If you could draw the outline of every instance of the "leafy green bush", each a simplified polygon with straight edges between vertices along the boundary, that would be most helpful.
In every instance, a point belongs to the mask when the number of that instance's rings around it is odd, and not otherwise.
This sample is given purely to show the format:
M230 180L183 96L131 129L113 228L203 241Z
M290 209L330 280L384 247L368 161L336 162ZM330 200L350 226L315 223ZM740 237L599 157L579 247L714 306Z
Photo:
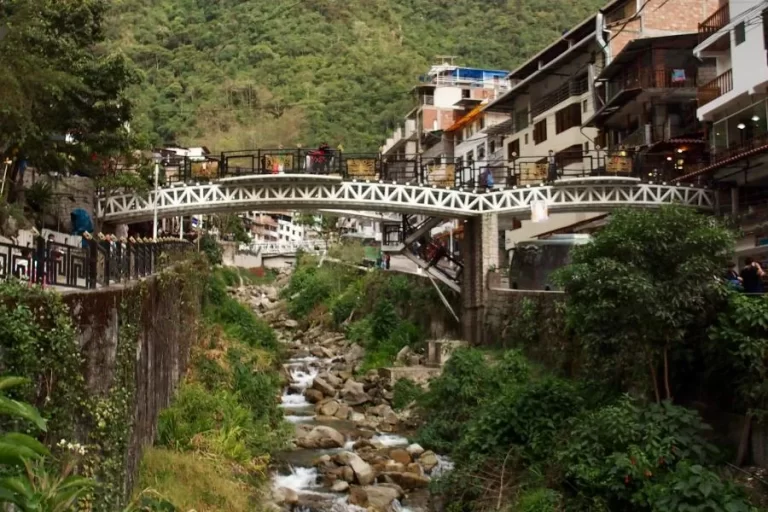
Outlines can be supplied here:
M399 379L394 386L394 396L392 404L395 410L400 410L417 400L424 394L424 389L420 386L409 379Z
M601 498L610 509L628 507L644 494L650 484L663 477L679 463L710 464L717 451L704 439L703 434L708 428L694 411L668 403L643 405L625 398L615 404L588 412L574 419L565 431L567 435L562 438L563 444L559 447L557 458L562 465L565 477L584 494Z
M278 346L275 333L267 323L260 319L247 307L228 295L226 288L226 279L233 279L232 274L227 272L223 269L218 269L210 278L206 287L204 312L207 319L211 322L220 324L228 335L244 342L253 347L260 347L274 349Z
M519 498L517 505L514 509L517 512L558 512L562 510L562 495L558 492L554 490L545 488L537 488L526 490Z
M205 254L209 262L213 265L220 265L223 260L223 252L222 248L216 239L216 238L208 234L204 234L200 240L200 251Z

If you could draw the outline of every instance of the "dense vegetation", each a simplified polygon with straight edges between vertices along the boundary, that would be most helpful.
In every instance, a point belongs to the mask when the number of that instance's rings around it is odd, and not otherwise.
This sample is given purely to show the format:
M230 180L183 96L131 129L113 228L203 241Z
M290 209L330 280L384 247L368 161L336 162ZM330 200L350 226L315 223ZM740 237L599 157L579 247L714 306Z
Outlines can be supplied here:
M142 317L141 296L148 291L148 282L138 283L122 300L114 360L100 377L100 392L88 387L85 377L87 366L69 310L58 293L14 281L0 282L0 376L16 376L16 379L1 379L0 394L11 400L0 397L0 412L12 412L10 417L0 416L0 476L4 477L0 491L0 505L11 502L24 511L39 510L71 510L70 503L77 500L79 509L98 511L122 510L128 503L125 486L136 401L136 367ZM166 290L166 297L185 306L175 312L174 321L182 317L192 322L201 292L201 278L206 272L198 260L178 264L158 277L157 288ZM16 432L26 432L40 443L20 437ZM23 406L24 402L34 405L39 411Z
M113 48L123 51L144 73L144 81L130 90L135 102L133 129L155 142L169 140L203 143L213 150L252 147L314 145L325 139L333 147L342 142L346 151L374 150L410 108L408 92L436 55L455 54L463 65L510 69L543 47L605 1L601 0L250 0L178 0L159 2L144 0L118 0L115 4L109 33Z
M348 338L364 347L366 351L363 369L379 368L392 363L399 351L407 345L418 350L429 333L430 312L444 315L444 307L434 288L426 280L375 270L367 273L349 265L327 263L318 268L316 259L309 257L303 257L289 284L282 293L288 300L288 312L295 318L307 324L318 323L333 328L345 330ZM353 245L340 250L346 254L357 254L359 248Z
M768 374L768 299L741 295L718 280L732 249L733 234L709 218L678 207L655 211L620 211L590 244L575 249L572 263L557 276L567 291L561 324L536 310L537 303L528 301L511 321L506 341L519 349L488 353L472 349L454 353L440 377L432 381L427 393L404 381L395 388L395 404L400 407L414 400L426 421L417 438L423 445L453 456L457 469L439 480L435 488L452 511L500 509L506 506L518 511L750 511L755 509L727 470L730 460L740 464L748 460L750 425L764 420L768 397L764 380ZM689 405L705 401L711 409L746 415L738 454L723 432L714 433ZM536 366L522 354L541 355L538 332L552 322L561 332L555 334L569 343L562 356L572 358L569 374L559 374L560 364Z
M278 373L279 355L275 334L267 324L257 318L249 309L227 294L226 286L239 285L241 279L236 270L218 268L208 279L205 295L203 330L200 340L193 349L190 369L171 407L162 412L159 420L156 446L147 451L142 461L139 489L153 489L180 510L252 510L259 501L258 486L264 479L271 452L282 447L289 437L288 425L284 423L278 401L280 382Z

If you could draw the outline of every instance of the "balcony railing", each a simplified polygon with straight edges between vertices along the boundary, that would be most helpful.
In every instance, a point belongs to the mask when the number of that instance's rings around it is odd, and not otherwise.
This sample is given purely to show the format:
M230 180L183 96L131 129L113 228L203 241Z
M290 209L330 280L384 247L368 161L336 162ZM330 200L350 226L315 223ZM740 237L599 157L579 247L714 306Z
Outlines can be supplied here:
M584 78L566 82L559 87L554 91L546 95L538 101L534 102L531 108L531 114L534 117L556 106L570 97L579 96L588 91L588 80L586 76Z
M615 78L608 83L608 97L609 101L625 90L642 89L667 89L690 88L696 87L697 83L697 70L694 68L665 68L651 69L637 68Z
M726 3L705 20L698 25L699 39L700 42L704 41L705 39L725 26L730 22L729 9L729 3Z
M733 76L731 68L698 89L698 99L699 107L703 106L721 96L729 92L733 89Z

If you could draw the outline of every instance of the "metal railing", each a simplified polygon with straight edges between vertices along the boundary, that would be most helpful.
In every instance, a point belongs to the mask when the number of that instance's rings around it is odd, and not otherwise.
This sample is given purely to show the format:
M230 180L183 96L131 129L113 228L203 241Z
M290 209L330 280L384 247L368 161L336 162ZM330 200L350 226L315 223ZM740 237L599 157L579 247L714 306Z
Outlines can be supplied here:
M697 70L694 68L661 68L657 69L639 68L634 68L612 79L608 82L607 93L608 102L610 101L622 92L626 90L641 89L650 89L655 88L659 89L676 88L692 88L697 86Z
M276 242L259 242L243 246L240 250L247 250L254 254L269 255L294 254L299 251L312 253L326 251L326 243L320 239L316 241L298 241Z
M333 149L319 156L315 150L279 150L260 149L222 153L220 164L216 166L216 174L208 179L216 179L242 176L291 174L329 176L337 176L345 180L367 181L442 188L493 189L541 183L549 180L550 172L547 155L533 155L505 159L483 160L466 162L459 158L426 158L416 155L408 155L397 158L386 157L379 154L366 154L344 153ZM586 152L561 152L556 155L557 176L599 176L632 175L647 181L646 173L633 171L632 159L611 150L598 152L594 150ZM192 183L205 180L180 179L181 182ZM651 143L659 139L653 129ZM672 132L666 129L662 131L666 137ZM502 156L498 151L493 157Z
M546 95L537 101L533 102L531 109L531 115L534 117L552 108L571 97L580 96L588 91L588 78L585 76L581 78L565 82L554 91Z
M719 8L715 12L702 22L698 24L699 42L703 42L705 39L725 26L730 22L729 7L729 3L727 2Z
M141 278L157 272L168 265L179 260L179 256L192 249L192 243L177 239L141 240L118 240L108 237L101 239L84 239L81 248L47 241L42 237L37 237L33 244L25 246L0 243L0 280L16 278L36 285L89 289Z
M706 84L698 88L698 101L699 107L703 106L721 96L729 92L733 89L733 76L732 69L729 69Z

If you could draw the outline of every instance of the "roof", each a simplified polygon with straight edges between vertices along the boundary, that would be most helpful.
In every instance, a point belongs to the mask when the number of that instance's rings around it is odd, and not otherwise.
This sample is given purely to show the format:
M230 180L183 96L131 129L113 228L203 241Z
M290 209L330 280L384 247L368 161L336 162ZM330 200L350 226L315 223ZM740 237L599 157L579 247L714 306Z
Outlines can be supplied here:
M571 47L573 41L578 42L594 33L596 25L596 15L592 15L573 28L568 31L551 44L533 56L524 63L514 70L508 76L509 79L525 79L540 70L539 61L543 60L546 61L544 66L548 65L563 53Z
M614 57L608 65L603 70L597 78L597 80L606 80L611 78L617 74L629 63L634 61L638 53L642 53L654 47L659 48L659 45L663 45L662 49L671 49L692 50L698 42L698 33L687 33L664 36L635 39L629 42L618 55Z

